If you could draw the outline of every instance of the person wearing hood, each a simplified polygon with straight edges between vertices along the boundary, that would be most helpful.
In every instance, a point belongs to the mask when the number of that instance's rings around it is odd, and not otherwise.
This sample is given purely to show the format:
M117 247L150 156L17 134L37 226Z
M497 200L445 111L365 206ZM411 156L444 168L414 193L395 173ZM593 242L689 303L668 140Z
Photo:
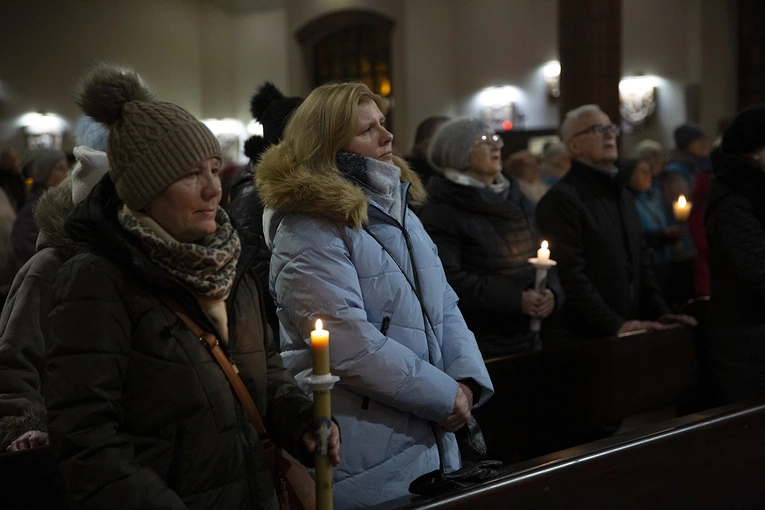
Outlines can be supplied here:
M0 400L0 451L16 451L47 444L47 429L42 397L42 383L51 334L48 316L52 294L52 282L63 262L86 250L86 244L72 240L63 227L67 216L109 169L105 153L79 146L73 149L77 162L72 173L58 186L43 193L34 212L35 220L40 229L36 252L21 269L15 278L0 320L0 386L3 390Z
M51 448L58 461L72 508L227 508L274 509L278 505L262 442L247 417L225 373L212 354L172 308L170 303L215 338L250 393L274 442L308 461L313 450L311 401L284 368L265 321L258 282L248 272L254 252L243 246L226 213L219 208L221 147L206 125L175 104L155 100L134 71L101 64L86 75L77 99L85 114L107 126L109 171L68 217L64 228L74 241L87 243L87 252L65 261L54 281L50 321L53 331L44 390ZM329 443L332 461L339 462L339 432L334 425Z
M758 399L765 396L765 317L765 267L762 262L765 256L765 119L765 103L741 110L723 135L720 153L714 159L714 174L711 180L704 222L707 240L707 256L710 275L711 295L708 317L708 352L713 381L720 404L725 404L744 399Z
M486 401L494 391L474 338L457 307L457 296L448 284L436 248L410 206L423 204L426 193L416 174L392 152L392 136L385 125L385 100L360 83L325 84L315 89L297 109L285 129L283 141L265 152L257 169L256 184L265 208L264 233L272 251L270 284L281 326L282 353L285 363L303 386L312 371L310 333L319 318L329 332L330 371L341 378L332 393L333 412L344 430L344 457L334 474L335 508L361 508L406 495L411 481L442 466L446 472L460 468L461 460L454 433L467 422L472 407Z
M429 156L434 165L445 168L445 174L431 179L427 187L430 199L420 214L424 227L435 243L449 283L459 298L459 306L469 327L475 334L483 356L489 358L541 348L538 336L529 331L530 318L547 318L563 302L563 292L554 269L548 273L548 288L540 293L534 290L536 270L527 260L535 255L541 239L534 220L533 205L523 193L516 177L503 175L501 157L502 140L488 124L473 118L458 118L443 125L432 140Z
M21 167L22 174L28 179L32 179L33 183L17 216L12 228L11 239L19 264L23 264L34 255L39 230L34 221L33 212L37 202L41 196L48 188L57 186L67 176L69 169L65 154L58 149L38 148L27 152L22 160Z

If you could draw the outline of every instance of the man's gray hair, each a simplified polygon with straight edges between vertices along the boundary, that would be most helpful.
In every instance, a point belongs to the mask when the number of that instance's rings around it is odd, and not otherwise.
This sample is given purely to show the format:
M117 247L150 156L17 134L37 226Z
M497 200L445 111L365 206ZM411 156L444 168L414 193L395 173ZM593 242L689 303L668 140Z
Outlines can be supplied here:
M643 140L636 145L634 149L635 157L640 160L647 159L655 155L663 152L664 150L663 146L657 141L647 139Z
M574 130L581 116L587 113L601 111L601 108L595 104L587 104L568 111L560 128L560 135L565 145L568 143L575 133Z

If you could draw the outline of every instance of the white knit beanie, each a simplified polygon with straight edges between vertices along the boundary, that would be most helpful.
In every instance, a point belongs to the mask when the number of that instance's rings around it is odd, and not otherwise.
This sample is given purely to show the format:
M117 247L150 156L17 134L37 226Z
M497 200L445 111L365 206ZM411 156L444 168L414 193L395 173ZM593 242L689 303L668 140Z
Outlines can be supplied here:
M107 156L105 152L94 150L84 146L79 146L72 149L77 162L71 174L72 184L72 200L75 206L84 199L95 185L109 169Z

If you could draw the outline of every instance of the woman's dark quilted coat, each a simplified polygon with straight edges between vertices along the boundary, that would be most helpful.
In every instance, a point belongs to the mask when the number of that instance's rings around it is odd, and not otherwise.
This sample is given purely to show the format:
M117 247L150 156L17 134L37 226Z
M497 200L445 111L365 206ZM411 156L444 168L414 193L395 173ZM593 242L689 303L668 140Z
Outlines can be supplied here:
M469 327L474 333L484 357L498 356L531 349L535 336L529 333L529 317L523 314L521 308L522 291L534 287L536 271L527 260L535 256L540 240L535 226L532 205L520 192L517 182L512 178L508 197L504 198L488 189L461 185L437 175L428 182L429 203L421 210L420 217L428 233L436 244L448 281L459 297L459 306ZM548 273L548 287L554 292L557 310L563 302L563 292L554 269Z
M116 211L120 205L108 175L73 213L66 224L73 238L89 241L94 251L70 259L62 268L54 283L54 306L50 315L55 337L49 360L49 377L45 393L51 445L59 460L73 508L223 508L227 509L272 508L276 505L272 483L260 441L245 417L224 373L200 341L159 301L162 294L174 297L203 328L214 332L214 326L187 289L144 257L134 241L116 223ZM311 403L284 368L271 342L265 321L258 282L245 270L253 254L243 251L234 285L227 302L230 342L222 346L235 363L275 441L298 455L300 436L311 421Z

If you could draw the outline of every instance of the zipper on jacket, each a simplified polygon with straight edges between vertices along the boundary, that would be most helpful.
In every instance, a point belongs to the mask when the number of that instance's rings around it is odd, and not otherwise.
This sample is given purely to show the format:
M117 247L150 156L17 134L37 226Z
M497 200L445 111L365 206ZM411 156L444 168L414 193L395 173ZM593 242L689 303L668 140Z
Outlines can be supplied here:
M383 318L380 330L383 335L386 335L391 321L390 317L387 316ZM370 397L364 396L362 400L362 407L361 405L362 410L368 410L370 402Z

